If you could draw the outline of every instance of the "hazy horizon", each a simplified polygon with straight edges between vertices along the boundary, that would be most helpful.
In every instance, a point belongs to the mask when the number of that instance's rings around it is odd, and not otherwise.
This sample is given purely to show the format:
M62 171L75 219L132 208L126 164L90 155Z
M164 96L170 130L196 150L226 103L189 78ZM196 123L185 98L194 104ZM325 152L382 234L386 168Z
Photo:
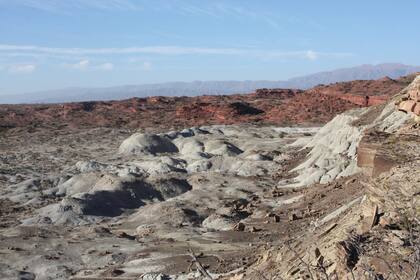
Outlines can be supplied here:
M293 79L303 78L305 77L322 73L326 73L348 69L365 66L372 67L383 65L400 65L404 66L420 68L420 66L412 65L407 65L399 63L393 62L395 63L389 62L390 63L373 64L369 64L355 65L343 68L331 69L325 71L315 72L306 73L300 76L294 76L283 79L273 80L262 79L260 80L251 79L245 80L235 80L231 79L221 80L172 80L157 82L143 83L121 84L116 84L108 86L89 86L85 87L76 85L66 87L58 88L48 88L40 90L26 92L22 92L15 94L17 95L34 93L41 92L56 91L60 90L83 89L98 89L103 88L103 89L123 87L140 86L165 85L163 84L185 84L198 83L221 82L271 82L286 82ZM10 96L10 94L0 92L0 96Z

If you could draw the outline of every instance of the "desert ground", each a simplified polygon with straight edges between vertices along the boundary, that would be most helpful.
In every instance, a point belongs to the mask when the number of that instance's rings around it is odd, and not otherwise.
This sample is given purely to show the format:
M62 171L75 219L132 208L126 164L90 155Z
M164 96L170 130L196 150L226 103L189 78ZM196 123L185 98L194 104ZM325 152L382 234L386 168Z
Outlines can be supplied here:
M2 129L0 138L0 279L11 279L418 279L420 258L419 231L420 138L418 116L412 109L419 105L412 92L419 92L420 82L418 77L410 86L377 106L352 109L336 116L324 125L302 125L285 126L262 123L210 124L171 130L163 125L144 127L98 127L60 126L48 127L19 125ZM407 101L414 102L410 110L404 109Z

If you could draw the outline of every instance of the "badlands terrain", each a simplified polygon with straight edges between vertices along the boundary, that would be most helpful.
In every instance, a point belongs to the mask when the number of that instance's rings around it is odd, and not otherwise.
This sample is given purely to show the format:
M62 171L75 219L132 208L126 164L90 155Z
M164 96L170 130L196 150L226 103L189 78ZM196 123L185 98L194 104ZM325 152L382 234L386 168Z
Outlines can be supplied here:
M420 279L420 202L420 78L413 75L395 80L389 78L322 85L306 90L262 89L250 94L225 96L135 98L131 100L41 105L1 105L0 113L0 279L350 279Z

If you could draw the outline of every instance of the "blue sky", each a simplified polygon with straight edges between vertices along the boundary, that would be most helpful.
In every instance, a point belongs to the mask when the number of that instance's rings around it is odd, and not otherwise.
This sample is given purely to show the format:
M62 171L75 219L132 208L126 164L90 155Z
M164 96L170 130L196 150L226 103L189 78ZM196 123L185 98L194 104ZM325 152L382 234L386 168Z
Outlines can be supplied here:
M420 1L415 0L397 1L388 0L318 1L308 0L304 1L190 0L0 0L0 94L12 94L42 90L77 86L91 87L176 81L211 80L280 80L304 74L367 63L396 62L420 66L419 48L420 44Z

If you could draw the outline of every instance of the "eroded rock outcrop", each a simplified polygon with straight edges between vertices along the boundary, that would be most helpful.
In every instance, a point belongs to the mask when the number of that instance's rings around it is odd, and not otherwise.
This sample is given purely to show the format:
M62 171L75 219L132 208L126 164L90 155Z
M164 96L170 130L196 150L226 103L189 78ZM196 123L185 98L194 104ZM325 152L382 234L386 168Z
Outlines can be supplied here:
M280 249L273 248L262 252L262 258L247 273L244 279L257 279L259 275L274 275L282 279L414 279L418 278L420 258L420 225L418 219L420 212L420 172L420 137L418 123L411 116L414 112L404 112L395 107L395 102L403 96L412 96L420 77L408 87L395 96L384 106L353 112L354 119L338 127L333 123L338 123L339 116L325 126L309 141L297 141L297 145L312 146L312 150L302 165L295 170L301 173L297 178L310 179L308 183L321 182L330 162L334 166L338 166L341 161L338 156L348 155L351 145L355 150L346 160L359 164L357 169L365 172L321 185L314 185L300 200L303 205L306 200L309 210L315 205L310 202L311 189L324 188L329 192L333 189L342 188L350 190L354 184L363 187L357 195L338 206L331 207L329 211L311 223L310 229L306 229L298 238L291 236ZM332 193L324 193L317 197L320 203L330 197ZM341 128L349 133L340 132Z
M359 115L363 113L365 109L353 110L337 116L323 127L306 143L300 140L296 141L293 145L311 149L310 153L305 161L292 170L300 174L292 180L287 180L279 183L282 185L286 185L290 187L297 187L308 186L315 183L327 183L337 178L354 174L359 171L356 165L356 148L362 136L362 133L365 127L361 127L353 126L352 123L357 120Z
M405 92L401 98L397 103L398 109L402 111L407 113L411 113L415 115L417 120L419 120L420 114L420 74L413 82L405 91Z

